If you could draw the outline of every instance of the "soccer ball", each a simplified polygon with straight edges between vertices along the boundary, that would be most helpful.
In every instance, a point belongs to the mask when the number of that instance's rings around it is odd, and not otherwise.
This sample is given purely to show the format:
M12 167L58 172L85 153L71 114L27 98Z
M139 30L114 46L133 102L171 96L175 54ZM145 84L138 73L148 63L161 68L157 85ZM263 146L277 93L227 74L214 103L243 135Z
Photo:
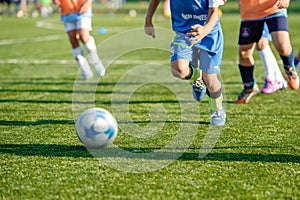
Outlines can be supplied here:
M82 113L79 117L76 123L76 132L79 139L85 146L87 148L95 149L104 148L111 144L116 137L117 136L118 128L117 122L111 113L104 109L100 108L90 108Z

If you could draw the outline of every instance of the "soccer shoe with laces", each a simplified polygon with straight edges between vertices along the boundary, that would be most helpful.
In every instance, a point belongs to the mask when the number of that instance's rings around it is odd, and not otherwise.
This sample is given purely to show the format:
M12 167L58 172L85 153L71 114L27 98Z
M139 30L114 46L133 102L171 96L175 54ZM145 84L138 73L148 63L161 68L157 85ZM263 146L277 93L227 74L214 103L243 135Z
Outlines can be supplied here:
M193 83L192 88L193 96L196 101L200 101L204 98L206 91L206 86L202 80L195 80Z
M292 66L294 67L285 68L285 73L287 74L288 78L288 85L292 90L296 90L298 89L300 84L299 77L296 70L296 67Z
M221 110L211 111L211 120L210 124L216 126L221 126L225 125L226 121L226 114L224 110L224 109Z
M282 80L284 81L277 81L277 82L279 85L280 90L282 90L288 87L288 85L286 81L287 80Z
M268 78L265 78L265 83L263 89L262 88L261 92L267 94L271 94L283 89L285 89L287 86L287 84L285 80L281 81L282 82L278 81L272 81Z
M259 92L259 89L257 84L255 84L252 89L243 89L242 91L238 97L238 99L234 102L237 104L247 104L251 98Z

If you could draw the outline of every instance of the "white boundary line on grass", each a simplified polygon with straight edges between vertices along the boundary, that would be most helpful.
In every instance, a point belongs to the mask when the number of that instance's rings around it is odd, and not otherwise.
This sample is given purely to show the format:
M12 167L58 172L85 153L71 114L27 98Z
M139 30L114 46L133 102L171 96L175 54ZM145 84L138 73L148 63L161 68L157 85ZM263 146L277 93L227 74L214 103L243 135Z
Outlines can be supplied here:
M75 64L75 62L74 60L70 60L64 59L65 60L46 59L0 59L0 64ZM164 60L160 61L156 60L117 60L113 63L118 65L129 64L142 64L153 63L164 64L168 64L169 62L168 60ZM223 61L222 64L229 65L234 65L238 63L237 61L231 60L226 60L228 61Z
M55 35L52 35L44 36L29 38L16 39L0 40L0 46L14 44L27 43L34 42L49 41L62 39L66 39L66 34L59 34Z

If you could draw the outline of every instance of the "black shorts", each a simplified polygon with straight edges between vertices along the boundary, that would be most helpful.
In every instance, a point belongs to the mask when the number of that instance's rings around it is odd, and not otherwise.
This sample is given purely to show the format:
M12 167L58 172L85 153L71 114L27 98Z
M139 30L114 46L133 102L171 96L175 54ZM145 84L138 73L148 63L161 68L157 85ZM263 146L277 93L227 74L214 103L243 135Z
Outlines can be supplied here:
M288 31L288 26L287 19L288 18L280 16L282 17L276 17L260 20L242 21L240 26L240 30L238 44L240 45L244 45L253 43L259 41L262 35L264 27L264 23L265 21L267 25L270 33L276 31Z

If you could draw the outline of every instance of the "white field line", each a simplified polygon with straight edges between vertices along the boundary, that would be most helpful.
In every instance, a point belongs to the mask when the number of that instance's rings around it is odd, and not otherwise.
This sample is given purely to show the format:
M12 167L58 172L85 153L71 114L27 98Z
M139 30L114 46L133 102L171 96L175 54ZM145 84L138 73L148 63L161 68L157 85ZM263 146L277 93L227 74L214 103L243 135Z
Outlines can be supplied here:
M56 30L64 30L64 29L63 25L58 25L60 24L49 22L39 21L37 22L36 22L35 26L41 28ZM63 24L62 22L61 24Z
M39 42L44 41L49 41L61 39L65 39L67 38L66 34L61 34L57 35L53 35L45 36L30 38L14 39L4 40L0 40L0 46L3 45L7 45L21 43Z
M0 64L31 64L74 64L75 62L75 60L49 60L45 59L41 60L35 59L0 59Z
M59 25L57 22L49 22L40 21L36 22L35 26L39 28L43 28L47 29L58 30L64 31L64 27L62 22L61 21ZM110 28L105 28L103 29L107 31L107 33L119 33L119 32L127 30L126 28L114 27L108 27ZM93 27L93 31L92 29L93 34L97 34L98 32L98 28L95 27ZM99 27L99 28L103 28L104 27Z
M76 63L75 60L61 60L43 59L0 59L0 64L74 64ZM167 60L160 61L154 60L116 60L113 64L123 65L124 64L132 64L136 65L149 64L149 63L154 64L169 64L169 61ZM229 65L234 65L238 64L238 62L233 60L225 60L227 61L223 61L222 64ZM260 62L259 60L258 63Z

